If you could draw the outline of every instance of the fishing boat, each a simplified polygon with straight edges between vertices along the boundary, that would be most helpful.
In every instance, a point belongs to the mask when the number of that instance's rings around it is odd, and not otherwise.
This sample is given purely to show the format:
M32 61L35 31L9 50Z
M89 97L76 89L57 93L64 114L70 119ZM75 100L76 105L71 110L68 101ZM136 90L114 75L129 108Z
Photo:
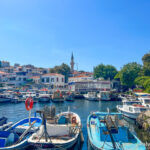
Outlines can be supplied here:
M138 99L142 104L143 105L147 107L150 107L150 97L139 97Z
M8 96L4 94L0 94L0 103L2 103L11 102L11 98L10 97L6 97Z
M121 122L122 114L120 113L116 113L98 112L92 112L88 117L87 122L88 140L90 146L95 150L146 150L145 144L144 144L140 141L136 135L131 132L128 127L124 125L122 121Z
M72 102L76 99L74 99L74 94L72 93L68 93L68 95L64 96L64 99L67 101Z
M1 117L0 120L0 126L2 126L2 125L7 123L7 118L5 117Z
M58 102L64 102L65 100L63 97L62 93L58 90L54 92L52 96L52 102L55 102L53 103Z
M44 112L43 114L43 124L40 128L40 130L32 135L28 140L28 142L36 148L45 149L67 149L72 147L77 141L79 137L81 130L81 122L80 118L76 113L68 111L69 112L63 112L57 115L55 115L55 108L51 109L51 111L53 115L49 115L48 117L44 117L45 116L46 116Z
M48 89L44 88L42 89L41 89L39 94L38 101L41 102L49 102L51 98L49 92L48 94Z
M86 94L84 94L85 99L86 99L90 101L97 101L98 100L96 92L89 92Z
M117 105L116 107L118 111L118 112L123 113L123 115L127 117L132 119L136 119L139 115L139 114L148 110L150 110L150 108L146 107L143 105L142 104L140 101L125 101L127 100L123 101L123 105Z
M110 91L100 91L97 95L98 99L103 101L107 101L111 100L110 93Z
M39 129L40 126L42 121L40 118L36 117L32 117L29 119L30 118L26 118L16 123L8 128L4 131L0 131L0 150L22 150L29 146L27 139L31 136L31 134Z

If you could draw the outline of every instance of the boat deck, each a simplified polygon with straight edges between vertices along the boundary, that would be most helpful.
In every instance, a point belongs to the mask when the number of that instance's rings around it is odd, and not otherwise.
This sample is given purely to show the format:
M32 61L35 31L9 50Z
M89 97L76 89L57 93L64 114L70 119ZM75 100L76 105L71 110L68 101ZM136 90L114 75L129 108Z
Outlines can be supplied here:
M103 122L104 118L105 117L101 117L103 116L95 117L95 116L90 118L89 127L90 137L90 141L92 145L99 149L109 150L114 149L109 133L107 128L106 127L105 123ZM114 129L114 133L112 133L113 138L115 142L115 144L118 149L122 149L126 150L133 149L131 150L135 149L144 150L145 148L145 146L134 136L129 132L128 133L128 128L124 126L120 125L119 125L117 134L115 130Z

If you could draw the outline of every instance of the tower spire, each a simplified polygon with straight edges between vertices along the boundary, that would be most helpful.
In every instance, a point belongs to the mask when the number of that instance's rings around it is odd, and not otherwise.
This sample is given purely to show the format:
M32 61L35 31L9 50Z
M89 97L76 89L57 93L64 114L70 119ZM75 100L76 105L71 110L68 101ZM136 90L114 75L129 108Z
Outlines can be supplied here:
M74 63L75 65L74 60L73 52L72 51L71 62L70 63L71 67L71 71L73 74L74 70Z

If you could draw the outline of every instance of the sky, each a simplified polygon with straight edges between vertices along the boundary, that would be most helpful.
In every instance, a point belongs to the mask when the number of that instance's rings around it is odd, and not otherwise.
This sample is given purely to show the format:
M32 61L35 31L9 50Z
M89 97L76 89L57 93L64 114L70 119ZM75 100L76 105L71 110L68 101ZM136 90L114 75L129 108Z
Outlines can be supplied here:
M75 62L75 69L89 71L93 71L93 67L94 67L101 63L106 64L114 65L118 70L126 64L135 61L138 63L142 64L142 56L150 51L150 0L0 0L0 60L5 60L10 62L11 64L18 63L22 65L27 64L32 64L38 67L43 67L50 68L63 63L70 64L71 55L73 51Z

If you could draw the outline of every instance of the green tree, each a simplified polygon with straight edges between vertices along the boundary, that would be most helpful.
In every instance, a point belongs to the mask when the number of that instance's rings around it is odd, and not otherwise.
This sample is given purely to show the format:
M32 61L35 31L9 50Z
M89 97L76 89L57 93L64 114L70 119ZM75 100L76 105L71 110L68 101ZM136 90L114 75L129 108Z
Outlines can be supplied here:
M69 81L68 80L69 74L71 73L71 69L70 68L67 64L63 63L59 66L55 66L55 67L50 69L50 73L57 73L61 74L65 76L65 82Z
M136 85L144 87L144 82L148 79L150 79L150 77L146 76L140 76L136 78L134 82L135 82Z
M150 52L146 54L142 57L143 65L143 75L146 76L150 76Z
M101 64L97 66L94 68L94 77L96 78L100 78L101 77L105 79L110 79L110 80L114 79L115 75L117 74L117 70L114 66L110 65L107 65Z
M137 77L138 77L139 73L140 71L141 73L142 67L141 65L136 63L137 62L131 62L133 63L129 63L125 65L124 65L120 72L120 79L123 85L125 85L130 88L133 88L131 87L135 86L135 82L134 82Z

